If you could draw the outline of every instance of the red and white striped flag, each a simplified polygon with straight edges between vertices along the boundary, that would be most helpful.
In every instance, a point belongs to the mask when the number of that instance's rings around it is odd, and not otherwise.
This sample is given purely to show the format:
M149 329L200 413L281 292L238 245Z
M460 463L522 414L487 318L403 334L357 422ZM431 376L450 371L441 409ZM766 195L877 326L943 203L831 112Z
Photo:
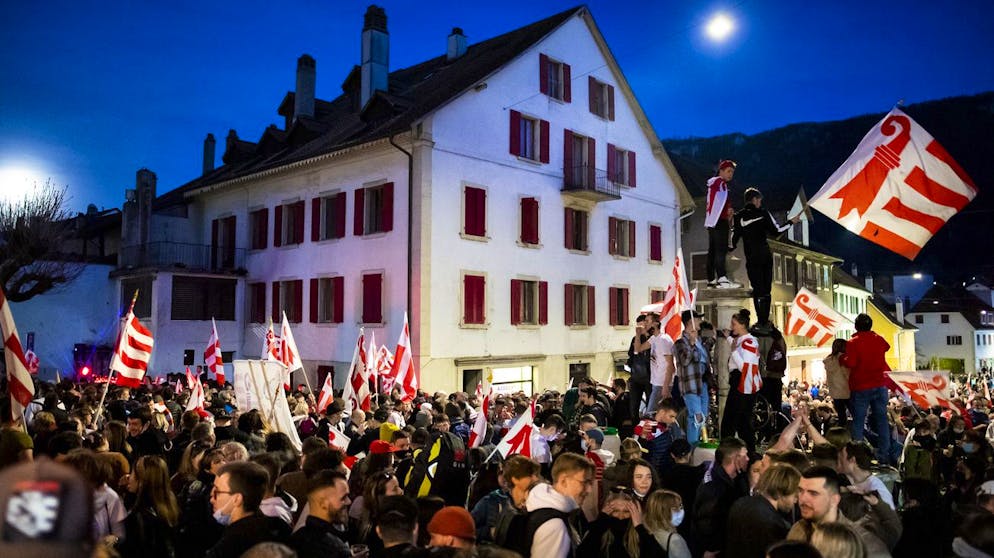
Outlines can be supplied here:
M349 369L349 375L346 381L343 393L343 399L350 404L349 409L350 413L360 409L362 404L362 399L359 393L368 376L366 371L367 367L367 358L365 346L364 329L361 328L359 334L353 353ZM368 384L364 396L368 397Z
M142 325L133 312L134 301L125 319L125 324L117 347L112 357L110 368L111 372L118 372L114 377L115 384L130 387L137 387L141 384L146 374L151 355L154 342L152 332Z
M280 348L280 360L287 368L288 373L303 367L302 360L291 331L288 319L284 311L282 317L281 331L279 340Z
M836 333L838 326L848 320L806 288L802 287L795 297L788 314L785 335L800 335L815 341L819 347L826 345Z
M949 219L975 198L978 191L972 180L942 146L926 131L901 110L895 108L865 136L856 149L810 201L810 205L855 234L913 260L928 241Z
M376 354L375 367L375 373L377 377L379 393L390 394L393 388L395 378L391 376L394 360L394 356L385 345L381 345Z
M534 422L535 404L533 401L526 412L519 418L497 445L497 449L505 459L511 455L519 454L530 458L532 455L531 444L531 440L535 430Z
M484 395L480 409L479 409L472 429L470 434L469 443L470 448L480 447L486 435L487 425L489 420L490 408L490 401L492 394L492 387L488 382L487 389L488 392ZM483 392L482 382L478 384L478 392Z
M221 349L215 321L212 316L212 332L204 355L205 363L209 370L214 373L217 383L223 387L225 379Z
M317 402L317 413L321 414L333 400L334 396L334 391L332 374L328 373L326 378L321 390L320 390Z
M188 384L191 386L191 394L185 409L187 411L199 409L204 409L205 403L205 396L202 384L199 378L194 376L191 372L189 366L186 369L186 376Z
M24 410L34 397L34 385L26 363L23 349L16 328L8 302L2 288L0 288L0 329L2 329L4 350L9 392L12 404L12 418L23 416Z
M410 337L410 332L407 313L405 311L403 329L399 338L391 371L391 375L394 379L395 383L399 385L403 393L402 401L411 401L416 397L420 384L419 372L414 365Z
M672 271L672 279L664 298L660 319L663 330L670 338L674 342L682 336L683 332L682 311L693 307L693 298L686 279L686 274L684 270L682 248L678 248Z
M263 348L261 354L261 360L268 360L282 363L280 339L275 334L272 321L270 319L268 330L265 335L263 342Z

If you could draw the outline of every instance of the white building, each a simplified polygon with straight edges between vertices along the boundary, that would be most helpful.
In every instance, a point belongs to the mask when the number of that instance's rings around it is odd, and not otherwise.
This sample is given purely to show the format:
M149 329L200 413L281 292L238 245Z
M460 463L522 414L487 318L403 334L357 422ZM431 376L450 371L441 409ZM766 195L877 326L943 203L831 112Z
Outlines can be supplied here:
M868 283L864 286L856 277L846 272L840 267L834 267L832 273L834 282L833 307L848 320L838 326L835 337L841 339L850 339L855 332L854 323L856 316L867 312L867 305L872 296L872 278L867 276L864 280Z
M150 295L137 306L157 337L152 373L178 371L187 361L201 362L213 315L217 320L223 349L235 358L258 357L266 321L286 312L313 385L333 370L341 387L360 326L392 349L409 310L414 355L426 390L473 389L483 372L492 371L500 389L564 386L571 372L607 379L626 356L638 308L650 301L651 291L665 289L680 236L678 216L693 203L586 7L576 8L469 47L461 30L453 29L446 54L414 66L389 73L389 37L383 9L370 7L362 31L362 61L343 82L343 94L328 102L315 98L315 60L306 54L298 60L296 91L287 94L279 108L286 127L269 127L257 143L243 141L232 130L226 139L223 167L213 169L213 136L206 139L204 175L164 195L155 196L154 175L139 173L138 186L126 207L118 296L124 303L138 286Z
M987 302L976 296L974 291L958 287L950 288L935 284L911 310L908 315L908 320L918 328L916 343L919 368L935 367L973 375L983 368L994 369L994 308Z

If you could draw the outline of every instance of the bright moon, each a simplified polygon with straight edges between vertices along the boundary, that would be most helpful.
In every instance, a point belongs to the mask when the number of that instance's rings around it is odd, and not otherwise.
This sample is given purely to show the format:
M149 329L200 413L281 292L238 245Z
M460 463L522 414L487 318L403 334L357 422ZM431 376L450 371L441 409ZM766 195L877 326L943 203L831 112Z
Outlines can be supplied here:
M22 199L26 195L44 184L45 178L38 172L33 169L22 166L11 166L9 167L0 167L0 199L12 201Z
M730 17L724 14L717 14L706 24L706 33L713 41L722 41L728 37L734 29L734 22Z

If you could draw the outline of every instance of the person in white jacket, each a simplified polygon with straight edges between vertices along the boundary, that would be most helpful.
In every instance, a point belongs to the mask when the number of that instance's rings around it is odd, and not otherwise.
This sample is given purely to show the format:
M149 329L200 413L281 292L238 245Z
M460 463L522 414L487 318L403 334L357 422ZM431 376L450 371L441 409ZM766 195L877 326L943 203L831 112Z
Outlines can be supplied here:
M526 502L526 509L530 512L541 509L550 508L566 513L576 510L579 502L583 501L595 482L593 464L582 455L566 453L559 456L552 467L553 485L539 484L532 489ZM566 558L572 554L578 543L578 536L566 520L553 517L538 527L531 542L531 556L543 558Z

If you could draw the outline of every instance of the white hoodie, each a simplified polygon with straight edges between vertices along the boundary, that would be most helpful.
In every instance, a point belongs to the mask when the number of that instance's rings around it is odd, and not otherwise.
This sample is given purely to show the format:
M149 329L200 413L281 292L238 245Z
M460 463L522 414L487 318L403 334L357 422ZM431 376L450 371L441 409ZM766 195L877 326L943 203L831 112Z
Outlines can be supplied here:
M569 527L564 520L554 519L545 522L536 530L531 547L531 556L543 558L567 558L574 546ZM542 483L534 487L530 492L526 502L526 508L529 512L544 508L551 508L568 513L573 511L577 508L577 504L571 497L561 494L548 484Z

